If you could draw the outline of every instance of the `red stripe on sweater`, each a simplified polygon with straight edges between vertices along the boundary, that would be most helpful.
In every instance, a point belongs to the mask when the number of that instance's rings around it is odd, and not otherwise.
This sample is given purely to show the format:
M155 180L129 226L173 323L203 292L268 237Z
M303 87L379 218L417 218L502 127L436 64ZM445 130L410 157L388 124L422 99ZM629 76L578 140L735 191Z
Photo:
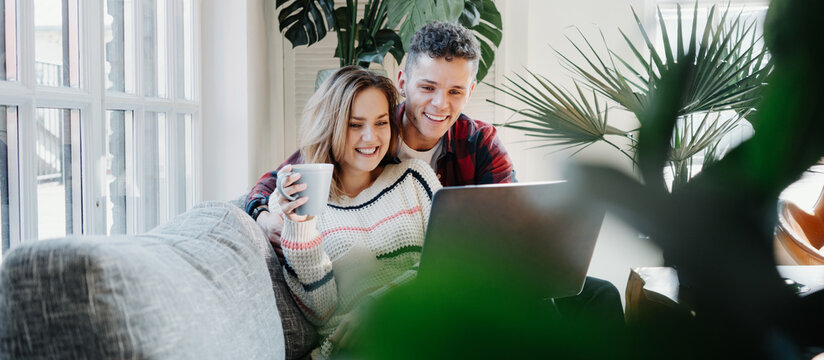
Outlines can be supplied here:
M378 227L378 226L399 216L407 214L413 214L421 211L421 207L417 206L413 208L408 210L402 210L388 217L381 220L374 225L368 228L360 227L341 227L328 230L323 232L321 236L326 236L333 233L343 231L355 231L368 232L373 230Z
M316 238L311 241L304 243L300 243L296 242L283 238L281 240L281 244L282 246L291 250L305 250L313 248L320 245L322 242L322 235L318 235Z

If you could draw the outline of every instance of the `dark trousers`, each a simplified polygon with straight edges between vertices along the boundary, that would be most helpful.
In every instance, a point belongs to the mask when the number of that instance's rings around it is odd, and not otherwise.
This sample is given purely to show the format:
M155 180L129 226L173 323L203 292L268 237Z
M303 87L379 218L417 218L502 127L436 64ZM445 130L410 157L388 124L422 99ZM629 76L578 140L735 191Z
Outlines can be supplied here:
M619 329L624 327L624 315L620 295L616 287L608 281L588 276L585 281L583 289L579 295L564 298L554 299L555 305L562 317L570 319L595 320L603 323L609 327Z
M624 358L627 352L627 334L620 294L615 286L608 281L587 276L582 292L576 296L554 299L552 301L565 326L565 332L571 335L570 338L579 343L581 351L576 357L585 359L605 357L619 359Z

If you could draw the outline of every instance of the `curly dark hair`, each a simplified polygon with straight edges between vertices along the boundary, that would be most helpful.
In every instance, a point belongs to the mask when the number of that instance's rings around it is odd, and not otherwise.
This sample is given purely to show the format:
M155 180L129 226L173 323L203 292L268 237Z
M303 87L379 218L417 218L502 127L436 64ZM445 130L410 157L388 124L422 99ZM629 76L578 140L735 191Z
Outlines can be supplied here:
M456 57L465 59L471 62L476 74L480 57L480 44L471 31L458 23L439 21L432 21L420 28L413 36L410 42L405 68L407 74L416 65L419 57L424 54L434 59L443 58L447 61L451 61Z

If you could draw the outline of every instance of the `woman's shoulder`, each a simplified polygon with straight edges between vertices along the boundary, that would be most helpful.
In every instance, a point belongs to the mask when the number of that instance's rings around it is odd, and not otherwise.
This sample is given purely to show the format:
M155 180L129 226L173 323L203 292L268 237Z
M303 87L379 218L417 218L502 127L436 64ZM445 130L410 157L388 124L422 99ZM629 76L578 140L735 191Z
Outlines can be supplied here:
M412 172L421 175L431 175L435 178L435 174L429 164L419 159L408 159L399 163L386 165L385 171L390 171L391 177L396 179L402 177L406 174Z
M435 173L428 163L418 159L407 159L398 164L393 164L396 179L401 177L410 175L420 182L424 184L425 187L432 188L433 191L441 187L436 174Z
M401 161L400 163L394 165L405 170L410 169L420 172L424 170L428 170L432 173L432 169L429 164L419 159L409 159Z

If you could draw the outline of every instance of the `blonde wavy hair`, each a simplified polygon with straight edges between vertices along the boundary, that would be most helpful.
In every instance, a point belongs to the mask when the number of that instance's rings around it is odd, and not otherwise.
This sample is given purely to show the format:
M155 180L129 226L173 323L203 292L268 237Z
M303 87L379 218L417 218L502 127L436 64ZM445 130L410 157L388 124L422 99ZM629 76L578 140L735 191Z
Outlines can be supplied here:
M343 194L340 180L341 170L339 163L344 154L349 120L351 116L351 107L356 95L364 89L375 88L383 92L389 104L390 128L391 133L389 148L380 165L393 162L398 144L400 133L400 119L396 118L395 107L398 103L399 97L396 88L389 78L375 74L357 66L347 66L338 70L325 81L310 98L304 108L299 140L301 154L306 163L330 163L335 165L329 198L337 198Z

